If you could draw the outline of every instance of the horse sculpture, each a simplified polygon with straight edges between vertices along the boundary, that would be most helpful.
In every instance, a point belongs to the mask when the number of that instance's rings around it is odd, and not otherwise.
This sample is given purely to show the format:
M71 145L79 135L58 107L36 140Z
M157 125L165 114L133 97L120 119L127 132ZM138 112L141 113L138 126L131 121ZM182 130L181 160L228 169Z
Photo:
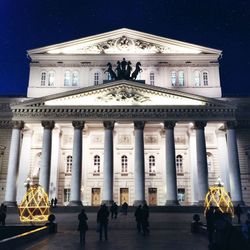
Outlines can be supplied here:
M111 80L116 80L117 78L117 77L114 71L113 71L111 63L108 63L107 66L108 66L107 70L104 71L104 73L108 72L111 78Z
M135 80L136 79L138 74L143 70L140 68L141 64L142 63L138 62L136 63L136 67L134 71L131 76L132 80Z

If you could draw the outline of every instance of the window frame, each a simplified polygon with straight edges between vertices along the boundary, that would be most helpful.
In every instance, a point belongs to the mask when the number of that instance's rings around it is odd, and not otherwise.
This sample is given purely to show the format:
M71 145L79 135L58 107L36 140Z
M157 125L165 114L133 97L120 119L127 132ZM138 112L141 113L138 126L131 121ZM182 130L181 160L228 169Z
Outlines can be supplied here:
M153 155L149 155L148 160L148 167L149 175L156 175L156 157Z
M94 172L93 170L94 175L100 175L101 165L101 159L100 155L96 154L95 154L93 158Z
M128 173L128 156L126 155L122 155L121 158L121 174L123 175L127 175Z
M177 154L175 159L176 161L176 174L179 175L184 175L184 168L183 159L184 159L182 155L181 154Z
M150 72L149 77L149 81L150 85L154 86L155 84L155 73L154 72Z
M72 171L72 167L73 159L72 155L67 155L65 159L65 175L71 175Z

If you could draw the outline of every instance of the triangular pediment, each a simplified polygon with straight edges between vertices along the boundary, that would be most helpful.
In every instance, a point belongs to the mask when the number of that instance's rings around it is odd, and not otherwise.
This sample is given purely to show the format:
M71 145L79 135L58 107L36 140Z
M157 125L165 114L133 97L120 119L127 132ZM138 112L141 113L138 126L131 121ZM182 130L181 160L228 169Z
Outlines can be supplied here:
M166 54L198 54L202 53L211 54L219 54L222 52L219 50L213 49L192 44L149 34L128 29L124 28L117 30L83 38L67 42L31 50L28 51L29 55L36 54L78 54L82 55L87 54L153 54L157 53Z
M44 107L77 107L77 108L105 106L113 107L124 106L152 107L153 106L158 107L162 106L163 107L168 106L177 107L198 106L196 107L209 106L221 106L226 105L225 103L220 101L195 95L189 94L182 92L149 85L132 81L120 80L101 85L88 87L45 97L33 99L22 103L21 106Z

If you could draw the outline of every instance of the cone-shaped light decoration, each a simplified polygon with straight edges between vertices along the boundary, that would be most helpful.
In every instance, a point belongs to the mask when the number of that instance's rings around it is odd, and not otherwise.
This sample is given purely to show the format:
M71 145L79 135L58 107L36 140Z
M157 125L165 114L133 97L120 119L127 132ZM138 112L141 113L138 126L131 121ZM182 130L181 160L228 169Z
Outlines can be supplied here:
M46 192L44 190L40 185L36 184L37 185L32 185L28 188L27 192L24 196L23 200L19 206L20 221L23 222L30 222L35 223L44 222L48 221L48 217L50 214L50 206L48 196Z

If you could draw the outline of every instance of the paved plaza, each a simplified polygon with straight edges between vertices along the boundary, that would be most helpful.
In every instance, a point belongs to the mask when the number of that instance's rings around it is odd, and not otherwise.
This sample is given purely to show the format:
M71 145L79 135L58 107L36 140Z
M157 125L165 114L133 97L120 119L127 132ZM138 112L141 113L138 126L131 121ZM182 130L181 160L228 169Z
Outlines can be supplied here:
M92 249L90 250L101 249L123 250L132 249L130 250L149 249L157 250L164 249L172 249L199 250L208 249L208 241L205 233L197 234L192 234L190 231L190 225L193 213L170 213L154 212L150 213L150 234L146 236L138 233L137 234L133 211L130 211L127 216L119 214L117 219L110 220L109 224L108 241L99 241L98 233L96 231L96 212L87 212L88 218L89 229L86 235L86 243L84 247L80 246L79 241L79 233L77 230L78 221L77 219L78 213L56 213L56 220L58 224L58 232L45 238L45 237L21 247L17 247L16 249L40 250L69 249ZM16 214L9 214L7 218L7 225L17 224L19 219ZM201 214L201 216L203 221L205 220Z

